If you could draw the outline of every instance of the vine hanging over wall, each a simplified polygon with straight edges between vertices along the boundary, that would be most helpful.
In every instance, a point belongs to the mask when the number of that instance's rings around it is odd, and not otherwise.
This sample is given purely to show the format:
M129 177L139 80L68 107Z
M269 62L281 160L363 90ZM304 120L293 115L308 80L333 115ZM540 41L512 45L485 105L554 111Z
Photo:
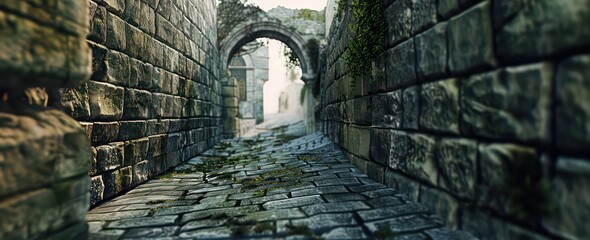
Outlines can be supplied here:
M348 26L353 33L349 39L348 44L348 49L344 56L345 63L351 68L351 73L355 76L359 76L371 73L372 63L377 60L383 57L385 36L386 32L386 26L385 19L383 14L384 10L384 0L339 0L336 18L339 19L343 16L344 11L347 11L346 7L348 7L351 15L351 22Z

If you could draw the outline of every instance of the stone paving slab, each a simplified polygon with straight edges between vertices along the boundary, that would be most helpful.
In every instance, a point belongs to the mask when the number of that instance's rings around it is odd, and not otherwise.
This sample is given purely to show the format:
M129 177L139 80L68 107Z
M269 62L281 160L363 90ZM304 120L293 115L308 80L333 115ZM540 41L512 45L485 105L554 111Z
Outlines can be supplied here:
M448 230L440 219L432 214L422 205L408 201L404 195L370 179L347 160L341 150L320 133L299 137L286 134L282 127L269 132L260 131L254 137L229 140L220 143L200 156L190 160L175 169L91 210L87 217L92 239L397 239L452 239L471 240L476 239L467 232Z

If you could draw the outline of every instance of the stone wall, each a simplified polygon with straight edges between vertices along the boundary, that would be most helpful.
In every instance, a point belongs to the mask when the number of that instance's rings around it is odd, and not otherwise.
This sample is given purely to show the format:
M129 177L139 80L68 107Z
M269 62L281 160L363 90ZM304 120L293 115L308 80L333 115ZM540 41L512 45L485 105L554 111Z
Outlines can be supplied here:
M264 95L263 92L263 87L265 83L269 78L268 74L269 60L268 46L261 46L253 41L242 48L243 54L237 55L232 58L228 67L231 75L237 79L238 83L238 118L240 119L240 133L246 132L256 124L262 123L264 119L263 102ZM251 125L250 121L252 118L254 121ZM247 123L245 125L241 123Z
M90 180L87 174L91 162L90 143L83 130L76 121L56 108L59 104L59 88L75 87L86 81L90 74L90 51L85 40L88 30L88 5L86 1L72 0L44 1L2 0L0 4L0 239L87 239L88 227L84 218L89 206L89 192Z
M587 147L590 142L590 30L585 26L590 20L590 2L586 0L539 1L463 0L387 0L384 13L387 23L386 56L382 68L373 68L374 81L367 77L352 78L342 57L349 33L350 12L345 13L342 20L332 23L327 52L327 73L322 81L321 116L323 131L346 150L351 161L373 178L397 188L430 207L455 228L462 228L483 239L580 239L590 235L589 229L584 224L590 212L590 153Z
M193 0L189 1L169 0L91 0L89 4L90 32L87 38L92 51L92 74L88 83L78 88L66 91L62 99L64 109L83 125L92 143L93 163L89 174L91 178L91 205L96 204L123 192L167 170L205 150L220 139L222 126L221 113L221 86L218 80L219 72L219 53L215 46L216 33L215 0Z

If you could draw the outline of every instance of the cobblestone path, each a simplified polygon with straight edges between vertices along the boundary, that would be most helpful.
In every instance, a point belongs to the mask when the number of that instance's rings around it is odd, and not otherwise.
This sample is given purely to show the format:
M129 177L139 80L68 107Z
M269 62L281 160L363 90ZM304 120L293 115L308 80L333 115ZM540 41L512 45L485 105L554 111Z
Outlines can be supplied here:
M475 239L467 233L449 230L422 205L411 202L403 195L369 178L348 161L336 145L319 133L298 138L282 133L264 132L257 134L255 138L236 139L219 143L212 149L169 172L134 189L129 192L90 211L87 217L92 239L147 239L218 239L239 238L288 239Z

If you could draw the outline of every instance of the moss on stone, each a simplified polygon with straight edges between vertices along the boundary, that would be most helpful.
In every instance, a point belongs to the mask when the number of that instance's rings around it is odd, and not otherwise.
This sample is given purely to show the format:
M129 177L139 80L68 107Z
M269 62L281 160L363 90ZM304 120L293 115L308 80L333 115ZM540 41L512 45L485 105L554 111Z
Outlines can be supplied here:
M184 170L175 170L169 171L157 177L159 179L166 179L173 178L177 175L182 174L188 174L193 173L196 171L193 169L186 169Z
M373 236L378 239L385 239L398 236L398 234L386 226L382 226L377 229L377 230L373 232Z

